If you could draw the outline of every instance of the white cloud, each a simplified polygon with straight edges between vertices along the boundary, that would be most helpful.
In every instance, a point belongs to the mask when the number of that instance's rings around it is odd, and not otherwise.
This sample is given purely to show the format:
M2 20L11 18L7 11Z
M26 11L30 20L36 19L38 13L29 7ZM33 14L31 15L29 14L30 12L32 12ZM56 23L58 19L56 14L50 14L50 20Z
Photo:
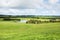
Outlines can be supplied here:
M49 0L49 3L51 4L47 4L43 3L46 1L42 0L0 0L0 7L7 7L5 8L10 7L19 7L24 8L22 7L27 8L35 8L35 9L39 8L37 9L41 8L45 8L50 9L48 8L52 9L52 8L55 4L55 3L59 1L60 0ZM52 6L52 4L53 4L53 5Z
M41 10L41 11L38 9L7 9L9 10L5 9L0 9L0 14L11 15L60 15L60 11L52 10Z
M22 10L16 9L9 9L9 11L17 15L34 15L36 10L34 9L26 9Z
M0 15L1 13L5 14L3 13L8 14L21 15L32 15L30 14L35 15L42 15L40 14L45 15L47 15L50 14L48 15L53 14L57 14L57 11L55 11L59 9L60 11L60 4L58 5L59 4L55 4L59 1L57 0L49 0L49 4L45 4L44 1L45 0L0 0L0 7L2 7L3 9L0 8ZM21 7L24 8L22 7L27 8L29 9L23 9L22 10L20 9L13 9L9 7ZM28 8L32 8L30 9ZM7 9L4 9L5 8ZM9 10L9 8L10 8L10 9ZM33 10L33 8L34 8L34 9ZM45 9L46 9L46 10L45 11ZM54 10L54 11L53 12L53 10Z
M18 6L22 4L23 0L0 0L0 7L13 7Z
M39 8L40 6L41 3L42 5L43 0L0 0L0 7L12 7L23 6L29 8Z
M53 4L57 3L59 0L49 0L50 3Z

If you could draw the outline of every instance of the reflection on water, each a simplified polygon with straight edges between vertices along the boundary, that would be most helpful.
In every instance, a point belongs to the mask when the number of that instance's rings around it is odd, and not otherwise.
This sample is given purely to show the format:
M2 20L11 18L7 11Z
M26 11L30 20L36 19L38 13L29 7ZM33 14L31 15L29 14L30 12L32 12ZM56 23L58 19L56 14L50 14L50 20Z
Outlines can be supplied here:
M26 22L28 20L22 20L19 22Z

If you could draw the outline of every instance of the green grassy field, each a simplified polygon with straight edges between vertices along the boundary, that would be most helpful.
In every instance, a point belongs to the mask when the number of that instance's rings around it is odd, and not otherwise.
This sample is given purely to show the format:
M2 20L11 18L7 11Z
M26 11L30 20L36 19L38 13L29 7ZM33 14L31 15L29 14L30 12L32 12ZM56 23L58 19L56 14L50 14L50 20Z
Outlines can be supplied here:
M49 23L35 24L28 24L16 22L0 22L0 40L60 40L60 23Z

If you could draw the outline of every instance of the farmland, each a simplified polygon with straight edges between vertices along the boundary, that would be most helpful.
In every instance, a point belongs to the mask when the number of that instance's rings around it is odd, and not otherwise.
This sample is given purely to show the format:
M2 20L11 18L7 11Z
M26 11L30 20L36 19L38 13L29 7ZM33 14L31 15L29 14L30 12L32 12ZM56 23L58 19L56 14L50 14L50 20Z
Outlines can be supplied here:
M0 40L60 40L60 23L57 22L53 23L49 23L35 24L29 24L17 22L9 21L10 22L6 21L0 21Z

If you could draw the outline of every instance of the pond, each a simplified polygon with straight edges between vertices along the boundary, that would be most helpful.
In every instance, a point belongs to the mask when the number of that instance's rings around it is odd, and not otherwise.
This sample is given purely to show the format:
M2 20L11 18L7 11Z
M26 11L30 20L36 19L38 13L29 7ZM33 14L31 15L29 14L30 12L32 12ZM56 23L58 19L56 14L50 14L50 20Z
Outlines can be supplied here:
M22 20L19 22L24 22L24 23L28 20Z

